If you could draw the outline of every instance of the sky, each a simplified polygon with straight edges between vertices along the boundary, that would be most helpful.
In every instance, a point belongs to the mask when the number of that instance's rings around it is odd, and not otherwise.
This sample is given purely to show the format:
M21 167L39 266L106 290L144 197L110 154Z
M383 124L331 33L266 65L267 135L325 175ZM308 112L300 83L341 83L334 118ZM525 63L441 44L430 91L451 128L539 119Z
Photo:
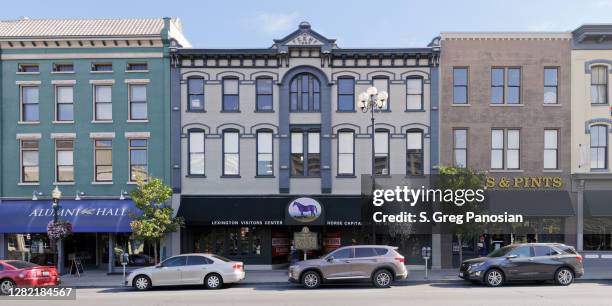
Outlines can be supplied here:
M612 23L612 0L525 0L503 1L469 0L418 1L410 0L311 0L307 1L281 0L184 0L180 1L156 0L51 0L2 0L0 19L15 19L25 16L31 18L106 18L179 17L183 24L184 33L194 47L203 48L265 48L271 45L273 39L282 38L297 28L300 21L309 21L314 30L328 38L335 38L339 48L423 47L441 32L450 31L570 31L584 23Z

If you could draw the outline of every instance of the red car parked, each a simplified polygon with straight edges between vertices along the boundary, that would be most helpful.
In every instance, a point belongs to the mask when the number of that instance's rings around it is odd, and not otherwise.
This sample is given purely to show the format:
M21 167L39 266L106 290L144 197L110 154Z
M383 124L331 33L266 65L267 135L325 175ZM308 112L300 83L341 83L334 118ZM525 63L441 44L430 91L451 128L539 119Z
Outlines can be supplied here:
M55 266L41 266L30 262L15 260L0 260L0 294L5 295L9 294L11 289L17 287L52 286L56 286L60 284L60 279Z

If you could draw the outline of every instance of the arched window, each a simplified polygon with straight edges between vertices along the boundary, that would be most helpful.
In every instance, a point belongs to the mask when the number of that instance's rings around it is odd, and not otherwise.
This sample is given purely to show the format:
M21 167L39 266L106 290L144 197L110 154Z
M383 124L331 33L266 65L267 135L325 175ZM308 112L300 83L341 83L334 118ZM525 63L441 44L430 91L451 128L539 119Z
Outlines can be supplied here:
M291 80L290 87L290 110L293 112L319 112L321 103L320 80L310 73L300 73Z
M608 84L608 67L604 66L595 66L591 68L591 104L608 104L607 96Z
M607 169L608 140L608 130L607 126L601 125L595 125L590 128L590 157L591 169Z

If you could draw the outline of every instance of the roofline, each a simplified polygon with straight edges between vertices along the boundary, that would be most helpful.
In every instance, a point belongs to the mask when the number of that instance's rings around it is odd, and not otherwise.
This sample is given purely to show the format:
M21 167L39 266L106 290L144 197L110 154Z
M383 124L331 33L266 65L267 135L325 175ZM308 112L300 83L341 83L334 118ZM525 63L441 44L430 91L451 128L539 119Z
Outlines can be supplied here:
M236 49L212 49L190 48L177 48L177 55L208 55L206 54L215 55L247 55L252 54L256 55L260 54L267 55L272 55L279 54L278 49L272 48L258 48ZM430 48L423 47L425 48L383 48L379 49L373 48L354 48L348 49L338 48L330 50L332 54L398 54L407 53L405 54L425 53L429 54L435 52Z
M534 31L519 31L497 32L493 31L489 32L484 31L480 32L454 32L441 32L441 36L442 40L449 39L571 39L572 35L571 31L544 31L540 32Z
M103 36L97 35L73 35L75 36L67 35L61 35L39 36L0 36L0 40L6 40L4 41L13 40L19 40L23 41L36 40L36 41L53 39L76 39L99 40L103 40L114 39L114 40L139 38L144 39L160 39L162 34L147 34L145 35L122 35L118 36L108 35Z

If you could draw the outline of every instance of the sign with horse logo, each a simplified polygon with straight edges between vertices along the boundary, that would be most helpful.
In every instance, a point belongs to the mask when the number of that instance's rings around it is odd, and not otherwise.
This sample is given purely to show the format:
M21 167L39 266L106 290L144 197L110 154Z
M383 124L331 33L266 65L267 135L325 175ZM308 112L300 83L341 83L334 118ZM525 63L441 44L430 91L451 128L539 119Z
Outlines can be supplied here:
M323 221L319 220L322 214L322 207L320 203L314 199L306 197L302 197L293 200L290 202L287 208L288 219L292 219L294 224L312 223L316 221Z

